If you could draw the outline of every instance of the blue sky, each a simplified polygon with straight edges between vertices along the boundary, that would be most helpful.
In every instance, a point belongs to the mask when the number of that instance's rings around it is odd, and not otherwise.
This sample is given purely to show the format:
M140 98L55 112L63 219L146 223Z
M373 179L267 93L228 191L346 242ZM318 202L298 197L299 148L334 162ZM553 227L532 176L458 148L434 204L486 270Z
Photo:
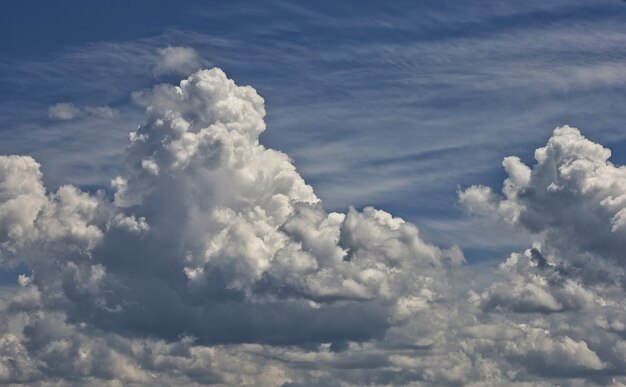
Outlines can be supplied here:
M567 124L580 128L585 135L614 149L615 162L624 162L626 142L625 117L626 4L620 1L484 2L363 2L359 1L281 2L172 2L162 1L60 2L17 1L4 3L0 18L0 122L1 153L30 154L43 164L44 179L50 189L69 182L90 190L109 189L109 181L124 168L121 160L128 133L143 121L142 109L131 103L131 93L159 82L178 82L178 76L153 74L159 49L172 45L195 48L206 67L218 66L239 83L253 86L266 100L268 130L261 136L262 143L290 154L301 173L331 211L373 205L417 223L430 240L443 244L459 243L471 259L499 258L514 247L527 245L526 237L467 217L456 203L456 191L476 182L497 187L505 175L500 166L503 157L514 154L532 163L532 150L544 143L556 126ZM87 114L65 122L48 118L47 107L61 102L84 106L109 106L119 113L110 118Z

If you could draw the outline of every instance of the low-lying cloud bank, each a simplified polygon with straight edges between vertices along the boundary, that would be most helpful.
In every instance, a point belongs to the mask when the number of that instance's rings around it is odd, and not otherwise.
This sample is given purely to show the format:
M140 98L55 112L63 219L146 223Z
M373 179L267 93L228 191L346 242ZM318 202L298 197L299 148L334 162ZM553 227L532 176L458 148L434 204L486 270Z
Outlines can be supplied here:
M626 169L609 163L610 151L584 138L576 128L557 128L545 147L536 150L537 163L530 168L513 156L503 162L508 175L501 194L480 185L459 192L459 201L478 216L488 215L533 234L536 242L525 252L515 253L488 275L466 263L459 246L437 247L422 239L416 226L375 208L328 214L285 154L262 146L257 139L264 130L264 101L253 88L238 86L217 68L196 72L176 86L164 85L132 95L136 102L146 107L146 122L130 135L126 175L113 179L114 200L66 185L51 193L43 186L39 163L27 156L0 156L0 261L4 267L29 267L29 273L19 276L19 287L5 289L0 300L0 382L33 384L192 385L210 384L255 385L575 385L620 385L626 381L626 315L624 283L626 240Z

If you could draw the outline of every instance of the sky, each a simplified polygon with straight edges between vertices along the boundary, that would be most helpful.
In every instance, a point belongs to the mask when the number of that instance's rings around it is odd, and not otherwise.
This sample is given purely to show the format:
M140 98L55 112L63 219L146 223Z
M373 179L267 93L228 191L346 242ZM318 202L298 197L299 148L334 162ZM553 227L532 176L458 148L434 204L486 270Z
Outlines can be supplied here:
M69 1L25 1L8 1L0 6L0 139L0 204L0 382L29 384L192 385L506 385L623 386L626 381L626 256L626 109L626 3L618 0L583 1L385 2L361 1Z

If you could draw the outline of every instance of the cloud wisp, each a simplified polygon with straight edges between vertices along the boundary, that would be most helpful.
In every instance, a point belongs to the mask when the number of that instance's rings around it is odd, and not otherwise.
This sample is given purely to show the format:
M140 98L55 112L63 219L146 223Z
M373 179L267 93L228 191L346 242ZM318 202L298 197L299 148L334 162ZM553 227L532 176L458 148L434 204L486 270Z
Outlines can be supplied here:
M50 192L43 184L39 163L29 156L0 156L0 262L6 267L28 267L15 287L2 292L0 326L0 382L26 383L183 385L187 384L314 385L414 384L551 385L545 379L572 385L626 381L622 371L626 363L623 252L626 187L624 169L608 162L609 151L568 127L558 128L546 147L536 151L537 165L528 168L516 158L505 158L506 179L502 195L477 185L460 192L460 202L471 210L528 231L535 241L528 251L514 254L489 276L466 262L459 246L437 246L423 239L415 225L371 207L339 213L326 211L310 185L306 184L286 154L263 146L258 137L266 129L264 100L250 86L238 86L218 68L196 71L177 85L162 85L132 94L135 102L146 108L145 122L131 134L126 154L126 173L112 180L113 199L102 192L91 194L69 184Z
M49 107L47 111L48 117L52 119L65 121L74 119L84 115L88 115L100 118L108 119L113 118L119 113L114 109L108 106L89 106L79 107L72 103L62 102L63 103L58 103Z

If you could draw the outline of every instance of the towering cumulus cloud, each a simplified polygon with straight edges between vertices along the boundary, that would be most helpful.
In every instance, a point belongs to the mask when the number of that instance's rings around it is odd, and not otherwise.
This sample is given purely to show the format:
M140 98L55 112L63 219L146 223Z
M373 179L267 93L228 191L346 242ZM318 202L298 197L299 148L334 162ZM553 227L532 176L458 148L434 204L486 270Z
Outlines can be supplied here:
M264 101L251 87L239 87L219 69L196 72L178 86L161 85L150 91L135 93L134 99L146 107L147 122L130 135L127 176L114 179L115 197L112 203L102 195L92 196L66 185L54 193L45 193L38 164L29 157L8 156L1 159L3 183L0 224L3 232L3 263L27 265L33 272L6 307L28 320L28 326L14 338L32 346L24 349L37 357L48 351L56 352L60 378L64 372L92 374L66 364L94 354L77 342L76 348L54 346L64 331L48 327L54 320L74 335L114 334L126 340L158 340L206 345L251 343L308 347L328 344L334 349L346 347L349 343L381 339L397 318L407 318L416 302L427 302L446 293L441 276L464 260L456 246L446 251L422 241L415 226L370 207L361 212L352 209L346 214L325 212L310 186L306 185L285 154L261 146L257 138L264 129ZM48 363L44 371L32 364L32 378L57 369ZM19 380L18 373L7 368L7 380Z
M441 248L423 241L416 226L374 208L329 214L285 154L260 145L259 136L265 129L263 100L252 88L238 86L217 68L195 72L178 86L164 85L132 94L135 101L146 108L146 122L130 135L125 174L112 180L113 195L85 193L75 186L63 186L51 193L43 186L39 163L27 156L0 156L0 258L3 266L23 270L15 286L2 290L0 302L0 382L25 384L202 385L423 385L602 384L619 383L626 365L623 258L626 224L626 171L607 162L609 151L585 139L573 127L558 128L546 147L537 150L537 164L531 169L512 157L503 162L509 175L501 195L477 185L460 193L460 201L474 212L492 213L513 227L521 227L536 235L535 245L525 253L515 253L490 275L478 275L457 246Z

